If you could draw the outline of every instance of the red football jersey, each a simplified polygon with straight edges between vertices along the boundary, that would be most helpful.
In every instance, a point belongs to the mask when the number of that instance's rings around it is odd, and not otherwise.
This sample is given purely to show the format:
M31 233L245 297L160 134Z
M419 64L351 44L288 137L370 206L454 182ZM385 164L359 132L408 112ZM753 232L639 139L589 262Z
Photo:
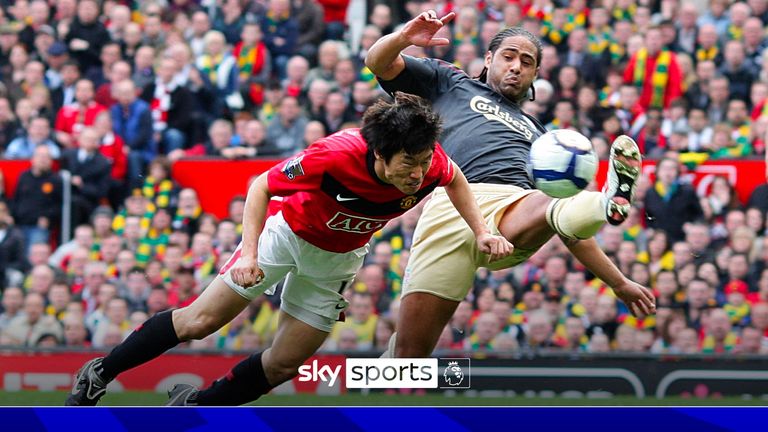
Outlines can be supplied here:
M295 234L306 241L324 250L340 253L349 252L366 244L374 233L383 227L389 220L399 216L414 206L437 187L450 183L454 176L453 164L440 146L436 145L431 165L419 191L412 195L406 195L394 186L380 181L374 170L374 155L368 153L367 145L358 129L346 129L318 141L295 157L280 163L268 172L268 185L270 194L285 197L282 203L283 216Z

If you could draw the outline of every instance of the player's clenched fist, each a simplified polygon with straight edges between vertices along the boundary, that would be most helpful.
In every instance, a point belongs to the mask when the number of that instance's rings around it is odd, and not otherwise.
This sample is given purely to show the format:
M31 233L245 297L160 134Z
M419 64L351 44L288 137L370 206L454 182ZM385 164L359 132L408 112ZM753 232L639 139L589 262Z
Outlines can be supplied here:
M262 281L265 276L262 270L258 267L258 263L255 259L248 257L241 257L231 269L231 276L234 283L242 287L250 287L256 285Z
M489 262L493 262L504 258L510 255L514 252L514 246L502 236L488 234L484 234L477 237L477 242L479 249L482 253L489 254L490 258Z

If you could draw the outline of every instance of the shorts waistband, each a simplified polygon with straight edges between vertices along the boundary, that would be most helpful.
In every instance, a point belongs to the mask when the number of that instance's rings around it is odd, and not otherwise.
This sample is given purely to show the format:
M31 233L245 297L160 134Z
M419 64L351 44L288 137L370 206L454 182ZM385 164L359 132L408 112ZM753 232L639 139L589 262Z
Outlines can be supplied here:
M512 185L508 185L488 183L470 183L470 188L473 193L489 194L510 193L520 192L526 190L518 186ZM445 188L437 188L435 192L437 194L445 194Z

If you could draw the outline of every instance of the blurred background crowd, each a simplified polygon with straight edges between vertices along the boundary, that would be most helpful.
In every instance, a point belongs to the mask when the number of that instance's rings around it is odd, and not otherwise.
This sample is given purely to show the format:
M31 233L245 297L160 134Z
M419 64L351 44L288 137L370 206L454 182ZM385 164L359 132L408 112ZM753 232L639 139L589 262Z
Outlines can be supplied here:
M153 313L192 303L236 247L242 228L244 196L232 196L226 218L219 219L202 208L195 190L181 188L170 175L173 162L188 157L281 159L340 129L357 126L365 109L383 94L363 61L370 45L422 11L456 12L456 19L440 33L452 41L449 46L407 49L408 55L438 57L477 77L488 42L502 28L520 25L541 37L544 47L534 98L523 106L549 129L572 128L588 136L603 160L614 137L627 133L637 140L647 158L657 159L655 172L643 178L632 215L621 227L605 225L597 240L627 276L655 290L658 315L639 320L632 317L611 291L573 259L555 238L525 263L507 271L478 271L471 295L461 303L437 348L484 352L520 352L543 349L577 352L768 353L768 239L765 235L768 185L757 187L743 203L726 177L716 177L706 191L692 187L690 171L705 160L763 157L768 123L768 38L768 1L582 0L393 1L381 0L0 0L0 149L3 159L30 159L31 167L20 176L14 196L0 201L0 346L110 348ZM345 322L337 323L325 350L383 350L395 327L400 286L419 212L418 207L376 234L368 261L345 294L351 303ZM198 349L255 350L268 345L276 328L279 295L261 298L213 336L186 344ZM60 244L63 181L72 186L73 240ZM66 169L72 176L64 181L57 170Z

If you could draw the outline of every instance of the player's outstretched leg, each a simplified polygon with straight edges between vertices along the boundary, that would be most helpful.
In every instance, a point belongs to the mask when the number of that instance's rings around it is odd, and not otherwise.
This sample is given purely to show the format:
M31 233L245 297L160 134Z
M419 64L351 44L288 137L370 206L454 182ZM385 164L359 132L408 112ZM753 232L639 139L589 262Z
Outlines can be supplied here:
M169 393L168 405L234 406L243 404L256 400L276 386L295 377L298 373L298 368L317 351L327 337L329 333L309 325L281 310L278 328L272 347L262 352L253 354L233 367L225 376L215 381L210 387L198 391L194 386L184 385L177 385Z
M455 311L459 303L458 301L448 300L426 292L414 292L403 297L401 302L398 320L397 331L393 336L395 339L394 352L390 352L392 347L388 347L388 357L392 354L398 358L421 358L430 356L439 339L441 333Z
M610 150L609 169L603 192L607 199L606 216L609 223L613 225L619 225L628 217L630 206L633 201L638 179L641 173L642 159L638 145L633 139L625 135L620 135L613 142Z
M127 339L111 351L106 357L94 359L85 364L76 375L73 387L65 402L66 406L94 406L105 393L107 384L121 373L154 359L166 351L187 340L204 338L231 320L247 306L249 301L235 292L220 278L216 278L203 292L199 298L188 307L172 311L162 312L150 318L129 335Z

